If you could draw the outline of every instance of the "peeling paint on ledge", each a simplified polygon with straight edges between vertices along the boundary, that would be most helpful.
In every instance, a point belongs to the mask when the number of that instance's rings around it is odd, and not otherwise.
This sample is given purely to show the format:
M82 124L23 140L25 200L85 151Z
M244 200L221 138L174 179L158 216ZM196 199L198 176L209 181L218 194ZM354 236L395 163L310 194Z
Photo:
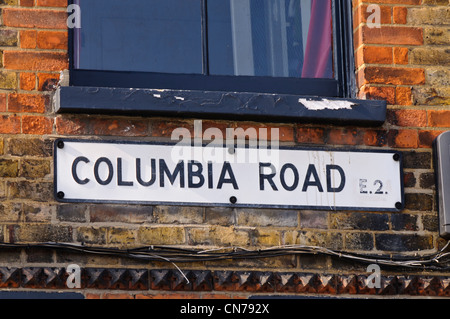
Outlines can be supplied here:
M353 102L344 100L340 101L332 101L328 99L318 100L304 99L306 98L300 98L299 103L306 107L309 110L319 111L320 110L337 110L344 109L351 110L353 106L359 105Z

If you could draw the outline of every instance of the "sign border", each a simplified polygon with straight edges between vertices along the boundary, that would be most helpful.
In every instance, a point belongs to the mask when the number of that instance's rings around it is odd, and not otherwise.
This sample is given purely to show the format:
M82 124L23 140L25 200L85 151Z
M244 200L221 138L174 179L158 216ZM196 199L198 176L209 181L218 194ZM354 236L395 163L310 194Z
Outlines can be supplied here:
M295 205L274 205L252 204L226 203L203 203L181 202L145 201L103 200L64 199L64 197L58 189L57 180L57 149L64 145L65 142L88 143L115 144L152 145L167 146L173 146L178 145L195 147L193 140L190 144L181 144L173 142L143 141L119 140L91 140L79 138L57 138L54 142L53 154L54 184L54 197L57 202L64 203L79 203L102 204L144 205L151 206L161 205L166 206L181 206L204 207L254 208L263 209L313 210L346 211L344 210L359 211L394 212L399 212L405 208L404 178L403 163L403 156L402 151L381 149L366 149L347 147L338 148L322 147L278 146L279 150L318 151L341 152L381 153L391 154L397 157L400 165L400 182L401 202L397 203L396 207L392 208L366 207L341 207L319 206ZM238 145L234 144L235 149L241 147L252 148L248 145ZM208 143L203 143L202 147L208 146ZM228 145L223 145L223 147L228 147Z

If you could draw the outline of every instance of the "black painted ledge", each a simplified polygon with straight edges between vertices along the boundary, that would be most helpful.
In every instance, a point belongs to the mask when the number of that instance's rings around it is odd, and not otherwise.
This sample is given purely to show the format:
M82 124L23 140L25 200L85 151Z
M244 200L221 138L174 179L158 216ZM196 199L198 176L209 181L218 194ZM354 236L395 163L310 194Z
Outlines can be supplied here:
M345 125L372 126L382 125L386 118L387 101L316 97L279 94L181 90L135 89L92 87L84 87L66 86L57 88L54 98L54 110L59 113L118 114L148 116L147 115L242 120L281 122L321 123Z

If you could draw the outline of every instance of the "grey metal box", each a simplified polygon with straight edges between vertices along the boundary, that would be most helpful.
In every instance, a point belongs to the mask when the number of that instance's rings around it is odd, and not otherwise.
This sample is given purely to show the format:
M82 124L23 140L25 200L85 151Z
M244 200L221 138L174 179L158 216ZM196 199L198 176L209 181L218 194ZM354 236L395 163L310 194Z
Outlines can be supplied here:
M438 136L434 141L434 159L436 179L436 188L438 205L439 221L439 232L441 237L446 238L450 238L450 130Z

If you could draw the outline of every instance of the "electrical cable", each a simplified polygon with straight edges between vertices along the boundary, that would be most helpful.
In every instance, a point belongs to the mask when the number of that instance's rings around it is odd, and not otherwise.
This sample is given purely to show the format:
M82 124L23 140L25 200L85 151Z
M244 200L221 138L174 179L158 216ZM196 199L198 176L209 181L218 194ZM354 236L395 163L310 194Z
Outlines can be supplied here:
M115 256L125 258L130 258L149 262L156 261L170 262L181 271L175 263L191 263L198 262L217 261L230 259L234 260L251 259L272 258L290 255L299 255L304 254L323 255L369 264L378 264L392 267L411 268L423 270L450 270L450 252L444 252L450 244L449 240L444 247L435 253L411 258L407 256L391 256L373 255L334 250L318 246L298 245L290 245L251 250L251 249L240 247L229 247L201 250L203 249L192 249L169 246L147 246L128 249L122 249L110 247L96 247L76 244L51 242L32 244L0 243L0 248L22 248L29 249L33 248L63 250L68 251L76 251L82 253Z

